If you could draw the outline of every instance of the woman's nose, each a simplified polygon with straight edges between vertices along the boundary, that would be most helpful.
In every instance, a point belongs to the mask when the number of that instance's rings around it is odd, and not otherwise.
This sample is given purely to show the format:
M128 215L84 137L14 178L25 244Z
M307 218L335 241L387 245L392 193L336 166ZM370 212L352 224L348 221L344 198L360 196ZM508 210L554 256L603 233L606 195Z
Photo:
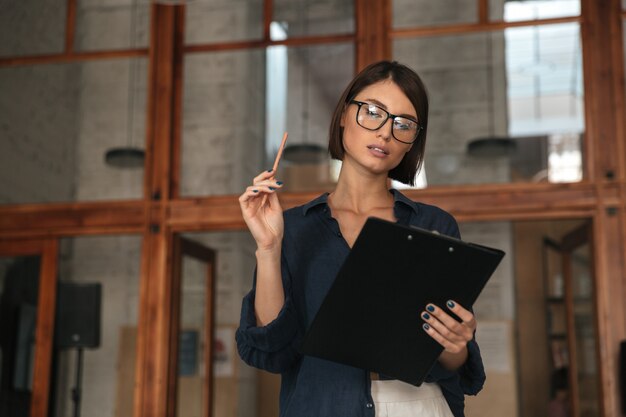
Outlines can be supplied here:
M392 136L393 121L390 117L378 130L378 135L379 133L380 137L386 141L390 141Z

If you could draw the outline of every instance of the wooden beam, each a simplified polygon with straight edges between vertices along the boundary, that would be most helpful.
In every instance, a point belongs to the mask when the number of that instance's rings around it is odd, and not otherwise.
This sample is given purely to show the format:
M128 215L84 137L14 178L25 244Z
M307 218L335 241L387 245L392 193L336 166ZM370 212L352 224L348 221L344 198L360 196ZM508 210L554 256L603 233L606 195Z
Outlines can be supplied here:
M52 345L54 338L54 326L56 299L58 260L58 239L48 239L43 243L38 291L37 312L35 338L35 349L30 417L46 417L48 413L48 405L50 393L52 362Z
M506 184L439 187L420 190L404 190L405 194L414 200L436 205L448 210L460 220L465 221L492 220L521 220L574 218L591 217L599 203L598 189L591 183L574 183L572 184ZM237 196L217 196L213 197L179 199L168 204L168 226L177 231L220 230L234 230L246 228L241 215ZM279 198L284 209L301 205L318 196L321 192L307 192L305 193L280 193ZM620 185L616 184L611 187L607 187L602 194L602 205L616 207L620 206Z
M173 290L171 279L171 268L173 244L171 231L166 227L167 206L172 196L173 165L172 152L176 129L180 129L180 123L175 120L180 116L180 99L175 96L182 91L182 51L185 5L152 4L152 24L148 94L147 147L144 181L147 225L144 234L144 249L142 253L142 282L150 282L142 285L143 296L141 306L139 331L141 339L138 350L140 376L138 380L140 387L135 400L134 416L165 416L174 411L169 386L171 368L172 330L176 328L172 321L175 317L171 317Z
M263 41L270 41L271 37L270 28L273 17L273 0L264 0L263 5Z
M355 41L355 35L351 34L341 34L339 35L320 35L304 37L296 37L283 40L277 40L271 41L267 40L245 41L238 41L222 43L208 44L197 44L184 46L184 53L196 53L211 52L233 50L245 50L262 48L266 48L272 46L287 46L292 47L323 44L351 42Z
M595 323L597 330L596 338L598 351L596 358L598 362L599 384L597 388L601 409L600 416L620 416L619 372L617 362L620 341L626 338L625 328L626 324L624 302L624 270L623 257L624 237L622 233L623 228L624 210L607 210L599 209L594 217L593 232L594 281L597 319Z
M388 36L391 30L391 4L390 0L355 0L356 49L356 57L355 67L356 73L366 66L374 62L391 58L391 42Z
M489 12L489 0L478 0L477 8L478 18L478 23L480 24L484 24L488 23L490 19Z
M228 230L245 228L236 195L210 197L184 198L159 203L153 202L113 202L22 205L0 207L0 239L21 238L43 236L67 236L97 234L141 233L161 216L167 224L177 230ZM566 184L531 184L525 183L452 186L402 191L417 201L441 206L466 221L508 218L512 220L588 216L597 206L618 207L622 206L621 193L626 183L618 182L599 188L594 183L583 182ZM303 204L318 196L320 192L281 193L280 198L284 208L288 208Z
M9 239L4 240L0 238L0 257L16 257L38 255L43 251L43 240Z
M143 57L148 55L148 48L134 48L136 49L120 50L88 51L57 54L51 54L31 56L18 57L0 58L0 68L4 67L27 66L88 61L103 60L122 58Z
M592 180L605 181L624 180L624 138L616 135L623 132L623 116L617 117L617 110L623 111L623 74L622 65L623 54L621 44L621 24L620 9L615 10L617 1L609 0L582 0L581 5L584 18L581 27L583 55L587 58L583 60L586 112L586 161L588 178ZM622 88L619 90L615 89L617 81ZM618 30L620 35L615 35Z
M580 16L544 19L521 21L512 22L496 21L492 21L485 23L474 23L419 27L398 29L393 30L389 33L390 39L414 38L412 37L458 34L467 34L480 32L499 31L509 28L558 24L578 22L583 21Z
M167 331L168 337L168 350L169 354L167 384L167 413L164 415L173 417L177 415L178 385L178 371L179 343L181 327L181 302L183 279L183 250L181 241L182 237L177 236L170 232L168 234L168 246L170 247L171 257L167 263L169 269L167 283L167 293L170 301L166 303L164 315L169 318Z
M67 54L72 54L74 47L74 43L76 22L76 18L77 0L67 0L66 21L65 41L65 45L64 52Z
M623 181L626 176L624 122L624 82L621 4L620 0L582 0L581 5L583 20L581 25L586 115L585 161L587 178L596 184L600 198L594 223L594 254L597 263L595 276L597 292L598 331L597 335L599 354L598 368L600 379L601 416L620 415L618 372L616 364L620 340L626 339L626 309L623 302L624 288L624 265L626 249L626 232L624 208L626 204L626 192ZM605 207L604 191L612 183L620 184L619 203L618 207Z
M113 234L140 233L145 222L145 207L143 201L109 201L97 203L64 203L32 204L5 206L0 206L0 239L70 236L93 234Z
M180 195L180 187L182 171L182 132L184 75L184 41L185 13L177 13L174 34L174 42L172 84L172 105L171 112L172 116L171 145L171 151L169 157L169 162L171 174L169 180L165 185L169 190L168 195L170 199L177 199Z

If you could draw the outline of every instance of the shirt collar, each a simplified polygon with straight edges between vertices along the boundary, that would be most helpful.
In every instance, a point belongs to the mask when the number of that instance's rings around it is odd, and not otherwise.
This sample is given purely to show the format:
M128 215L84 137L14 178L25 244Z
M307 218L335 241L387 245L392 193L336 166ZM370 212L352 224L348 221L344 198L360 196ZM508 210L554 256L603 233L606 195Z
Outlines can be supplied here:
M390 189L390 191L394 197L394 208L397 208L400 204L408 206L408 208L412 209L417 216L418 213L418 207L416 203L407 197L399 191L395 189ZM328 197L329 193L325 193L304 205L302 208L303 214L306 216L309 210L314 207L321 205L327 206Z
M306 217L307 212L312 208L319 205L327 205L327 202L329 193L325 193L311 201L306 204L302 207L303 213Z
M390 191L394 196L394 207L397 207L399 203L403 204L407 206L411 209L413 210L416 215L420 213L419 212L418 205L399 191L395 189L390 189Z

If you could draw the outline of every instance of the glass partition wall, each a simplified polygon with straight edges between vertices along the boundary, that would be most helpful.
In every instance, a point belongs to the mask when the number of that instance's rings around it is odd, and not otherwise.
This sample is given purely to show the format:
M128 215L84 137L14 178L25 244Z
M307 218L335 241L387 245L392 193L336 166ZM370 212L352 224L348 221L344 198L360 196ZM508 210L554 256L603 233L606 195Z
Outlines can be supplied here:
M504 248L509 254L475 307L489 382L480 396L468 400L468 414L542 416L559 396L550 379L565 368L568 405L576 415L612 415L616 402L613 365L596 352L612 352L626 325L617 320L607 324L603 308L621 311L624 241L621 184L626 167L620 158L623 91L614 96L621 68L599 66L622 59L596 60L594 53L615 53L615 24L616 0L608 10L589 0L477 1L333 0L323 1L201 0L182 4L137 1L51 0L34 12L30 1L2 11L0 34L4 41L0 59L0 197L0 244L44 236L59 241L58 285L100 284L102 324L99 347L84 350L83 406L100 415L260 416L277 414L278 377L245 366L236 355L233 337L242 297L251 285L255 249L238 212L237 196L258 172L271 167L282 132L289 131L289 142L278 175L286 184L281 197L286 209L332 189L341 163L329 159L326 150L328 124L337 99L356 70L377 59L396 59L419 71L430 93L430 123L425 166L417 182L422 190L405 190L409 197L446 208L460 219L464 239ZM32 416L44 416L47 403L53 416L71 414L77 351L49 346L50 360L37 366L50 369L48 385L31 392L49 395L43 407L24 402ZM567 234L591 220L595 227L587 244L563 252ZM8 386L3 368L2 389Z

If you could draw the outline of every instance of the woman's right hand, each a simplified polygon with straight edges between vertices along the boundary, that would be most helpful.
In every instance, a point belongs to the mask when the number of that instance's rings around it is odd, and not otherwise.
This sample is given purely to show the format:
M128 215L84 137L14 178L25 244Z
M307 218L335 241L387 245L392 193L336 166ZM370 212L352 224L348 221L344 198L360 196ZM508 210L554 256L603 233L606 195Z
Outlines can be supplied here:
M239 197L240 206L244 219L260 250L269 250L279 248L281 244L284 230L283 212L276 194L277 190L282 187L282 183L273 179L274 171L265 171L254 178L252 186L247 187L246 191Z

